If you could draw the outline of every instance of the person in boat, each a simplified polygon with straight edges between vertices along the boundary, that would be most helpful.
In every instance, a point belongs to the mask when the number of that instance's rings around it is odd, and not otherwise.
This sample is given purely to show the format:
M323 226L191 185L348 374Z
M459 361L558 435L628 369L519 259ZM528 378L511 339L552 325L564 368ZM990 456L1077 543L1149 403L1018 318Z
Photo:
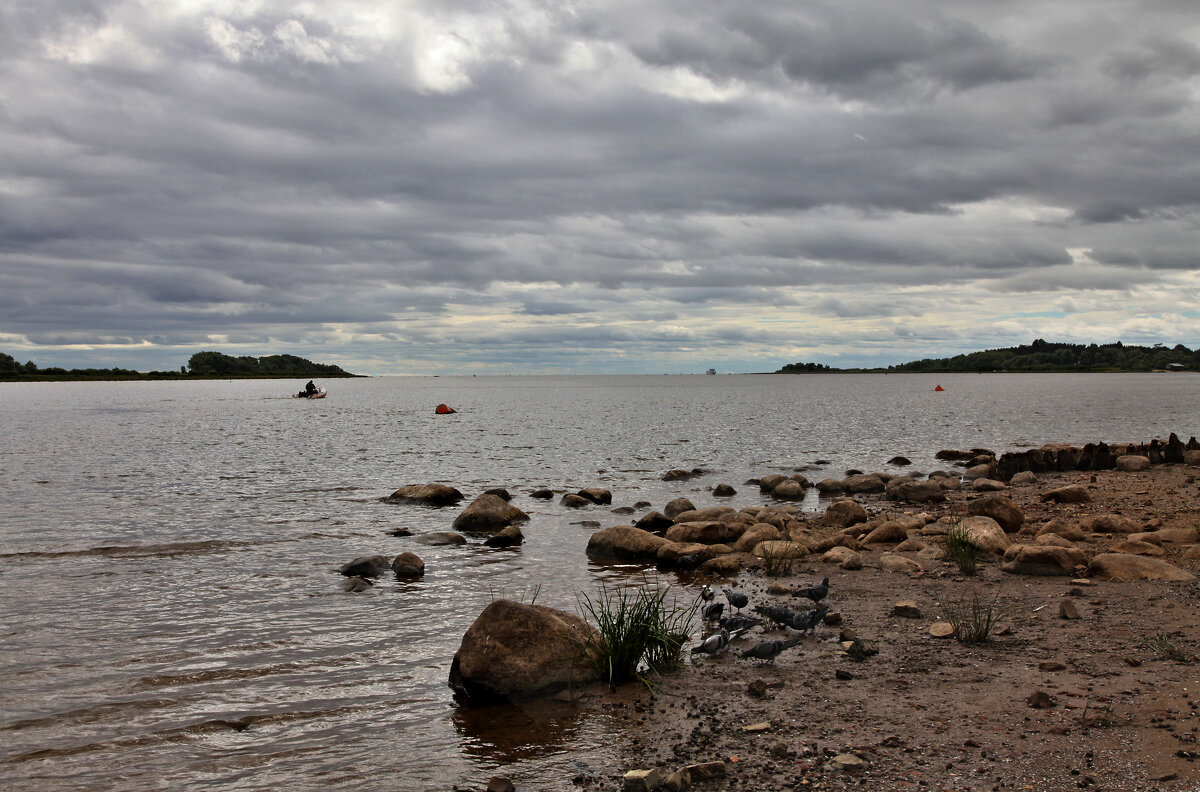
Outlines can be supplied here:
M318 389L311 380L305 385L305 395L311 396L316 393Z

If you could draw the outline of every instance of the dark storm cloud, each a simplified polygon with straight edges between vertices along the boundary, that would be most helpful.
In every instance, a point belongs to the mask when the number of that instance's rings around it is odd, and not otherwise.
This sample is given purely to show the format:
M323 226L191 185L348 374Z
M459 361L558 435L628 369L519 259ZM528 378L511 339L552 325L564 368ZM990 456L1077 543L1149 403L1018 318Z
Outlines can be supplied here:
M924 344L971 334L982 348L1007 335L1005 295L1020 294L1022 303L1102 293L1087 321L1116 335L1145 309L1134 292L1154 288L1158 314L1178 314L1179 341L1195 345L1200 328L1184 307L1199 298L1193 239L1200 194L1197 25L1189 3L1155 0L1144 15L1068 1L965 4L872 0L559 4L428 2L405 6L338 0L322 4L19 0L0 11L0 352L88 357L56 346L129 345L129 360L181 360L197 346L228 344L378 364L382 356L543 369L613 360L754 359L762 348L821 338L832 350L872 346L878 337L913 339L894 359L916 356Z

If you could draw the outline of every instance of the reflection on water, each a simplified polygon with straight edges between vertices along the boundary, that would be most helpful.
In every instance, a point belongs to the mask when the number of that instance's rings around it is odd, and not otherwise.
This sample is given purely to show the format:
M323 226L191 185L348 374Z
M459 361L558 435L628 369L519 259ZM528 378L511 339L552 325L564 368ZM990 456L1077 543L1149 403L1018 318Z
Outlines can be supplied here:
M682 495L700 506L761 504L751 477L804 470L813 481L851 468L880 469L897 453L911 458L916 470L946 467L932 456L941 448L989 447L999 451L1050 441L1126 440L1198 433L1193 377L1157 375L965 375L940 377L941 394L925 376L429 378L335 381L322 402L290 399L293 382L0 383L0 467L7 475L0 507L0 594L6 606L0 660L0 778L7 790L146 790L214 785L243 790L443 790L500 773L532 789L618 763L628 714L617 703L543 703L459 711L447 683L450 661L466 628L491 600L501 597L580 612L580 598L600 590L662 582L689 604L704 581L639 565L590 563L584 551L593 528L621 524ZM449 482L470 497L503 486L530 517L521 546L491 549L475 534L462 546L422 546L419 534L450 530L459 508L431 509L381 501L402 484ZM343 593L339 566L357 557L414 551L426 562L426 576L413 582L385 576L363 594ZM560 495L594 485L612 489L612 507L566 508ZM672 467L710 471L688 482L663 482L661 474ZM721 482L738 489L733 499L714 499L710 489ZM457 407L450 421L432 414L438 402ZM531 490L553 488L553 501L533 500ZM814 492L799 508L822 509Z

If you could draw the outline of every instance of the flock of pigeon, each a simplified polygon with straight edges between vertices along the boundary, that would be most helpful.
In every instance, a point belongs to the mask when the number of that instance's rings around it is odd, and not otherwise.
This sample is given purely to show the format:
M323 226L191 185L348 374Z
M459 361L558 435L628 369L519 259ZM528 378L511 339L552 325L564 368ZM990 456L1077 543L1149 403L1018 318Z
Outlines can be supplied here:
M810 599L816 607L801 612L781 605L756 605L753 609L760 617L745 616L740 611L750 604L747 594L727 588L722 590L727 603L738 612L734 615L723 616L726 603L713 601L716 595L711 586L705 585L699 596L708 603L702 607L702 616L706 623L714 625L719 629L692 650L693 654L717 655L724 651L733 639L740 637L754 627L768 623L773 626L785 627L799 632L802 636L784 640L763 640L740 654L742 658L756 659L772 663L781 652L800 643L804 634L810 633L821 624L829 608L821 603L828 595L829 581L827 577L819 584L794 591L793 596Z

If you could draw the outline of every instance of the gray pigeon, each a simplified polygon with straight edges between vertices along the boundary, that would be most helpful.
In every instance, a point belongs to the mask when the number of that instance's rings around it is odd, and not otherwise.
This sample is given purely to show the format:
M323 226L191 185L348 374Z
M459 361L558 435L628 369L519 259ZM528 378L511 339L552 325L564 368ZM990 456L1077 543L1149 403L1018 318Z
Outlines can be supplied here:
M742 615L734 615L717 620L719 626L731 631L745 631L755 626L759 626L763 623L763 619Z
M795 611L787 607L769 604L757 605L752 609L772 622L783 625L789 625L794 618L798 615Z
M702 609L702 615L704 620L709 621L720 619L724 608L724 603L719 603L715 602L707 605Z
M787 625L793 629L803 632L807 632L820 625L825 615L830 609L826 606L822 605L810 610L795 615Z
M762 641L741 654L741 658L754 658L773 663L776 657L785 649L798 645L802 639L796 637L795 639Z
M726 588L723 591L728 603L738 610L748 605L749 600L746 594Z
M728 645L731 639L729 631L722 628L719 632L712 635L707 638L698 646L692 649L692 654L701 653L710 655L714 655L724 650Z
M804 597L809 599L816 603L824 599L828 595L829 585L829 578L825 577L820 584L802 589L793 592L793 596Z

